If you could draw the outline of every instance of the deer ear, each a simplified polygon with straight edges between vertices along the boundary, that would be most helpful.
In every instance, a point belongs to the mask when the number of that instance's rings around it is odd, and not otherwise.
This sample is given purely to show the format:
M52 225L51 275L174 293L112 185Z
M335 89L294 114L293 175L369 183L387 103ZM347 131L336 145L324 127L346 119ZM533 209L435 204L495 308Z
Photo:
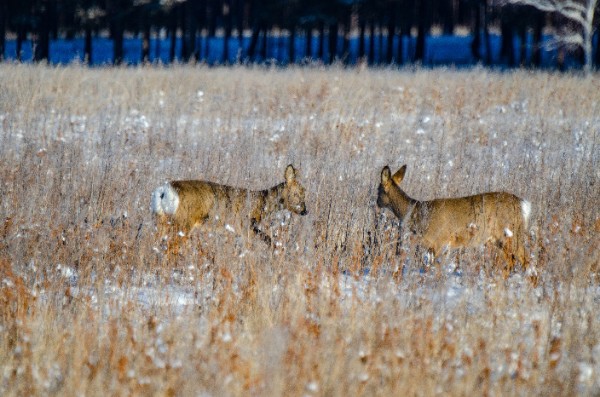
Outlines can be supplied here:
M286 183L290 183L295 179L296 175L296 171L292 165L293 164L289 164L286 168L285 173L285 179Z
M396 185L399 185L402 181L404 177L406 170L407 166L405 165L403 165L392 177L393 180Z
M390 182L391 176L391 172L389 166L386 165L382 170L381 175L381 183L382 185L386 185Z

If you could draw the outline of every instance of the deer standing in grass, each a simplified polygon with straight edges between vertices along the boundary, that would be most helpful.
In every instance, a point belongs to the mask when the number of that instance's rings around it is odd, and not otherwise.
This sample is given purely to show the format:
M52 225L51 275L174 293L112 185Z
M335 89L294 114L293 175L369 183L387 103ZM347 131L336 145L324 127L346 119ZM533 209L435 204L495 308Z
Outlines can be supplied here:
M446 248L452 249L456 248L480 246L490 242L494 243L503 253L507 264L504 272L505 278L509 275L517 260L526 270L529 264L525 251L524 241L531 209L531 203L512 194L503 192L493 192L458 198L447 198L428 201L418 201L408 196L400 187L406 171L406 164L392 175L389 167L385 166L381 173L381 182L378 188L377 203L379 207L388 208L400 219L403 227L417 236L419 246L427 250L434 258Z
M240 231L249 229L271 246L271 238L259 228L259 224L263 218L278 211L286 209L293 213L303 215L307 214L305 202L305 190L296 178L296 171L290 163L285 170L285 181L269 189L257 191L232 187L211 182L196 180L171 181L153 191L151 203L152 211L157 219L159 226L180 235L186 235L193 229L212 220L217 225L224 225L227 230L236 231L232 225L238 225Z

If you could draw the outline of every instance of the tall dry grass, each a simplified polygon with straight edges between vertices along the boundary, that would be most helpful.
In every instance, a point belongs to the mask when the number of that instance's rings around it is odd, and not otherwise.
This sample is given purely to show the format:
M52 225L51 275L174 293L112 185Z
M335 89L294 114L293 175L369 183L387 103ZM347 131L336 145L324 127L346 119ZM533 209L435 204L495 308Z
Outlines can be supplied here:
M521 72L499 73L486 71L215 68L194 67L111 69L0 65L0 395L427 395L520 394L587 395L600 393L600 319L597 308L600 217L600 79L565 75ZM423 274L410 246L398 244L398 223L392 214L375 210L375 195L382 165L409 165L404 188L419 200L503 189L531 200L534 210L530 249L541 280L535 288L518 272L505 281L494 266L493 252L483 248L446 256L440 265ZM248 235L216 229L209 233L195 233L177 257L165 256L149 212L150 192L168 179L199 178L258 190L281 182L287 164L293 162L307 191L308 216L287 218L284 213L271 218L266 226L279 245L273 250Z

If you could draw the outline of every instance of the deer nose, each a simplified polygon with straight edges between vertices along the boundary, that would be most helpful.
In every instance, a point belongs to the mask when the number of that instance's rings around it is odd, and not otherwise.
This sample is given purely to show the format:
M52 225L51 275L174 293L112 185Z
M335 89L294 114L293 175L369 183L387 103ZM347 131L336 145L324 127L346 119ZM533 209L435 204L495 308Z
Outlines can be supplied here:
M300 215L304 216L305 215L309 212L305 209L307 208L303 209L300 213Z

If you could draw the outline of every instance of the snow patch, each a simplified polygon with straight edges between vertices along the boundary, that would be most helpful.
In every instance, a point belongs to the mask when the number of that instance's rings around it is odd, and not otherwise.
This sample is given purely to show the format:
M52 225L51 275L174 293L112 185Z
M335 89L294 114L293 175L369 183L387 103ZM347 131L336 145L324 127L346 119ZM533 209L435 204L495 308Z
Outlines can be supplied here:
M319 386L317 382L315 381L310 381L306 386L306 390L309 392L313 393L317 393L319 390Z

